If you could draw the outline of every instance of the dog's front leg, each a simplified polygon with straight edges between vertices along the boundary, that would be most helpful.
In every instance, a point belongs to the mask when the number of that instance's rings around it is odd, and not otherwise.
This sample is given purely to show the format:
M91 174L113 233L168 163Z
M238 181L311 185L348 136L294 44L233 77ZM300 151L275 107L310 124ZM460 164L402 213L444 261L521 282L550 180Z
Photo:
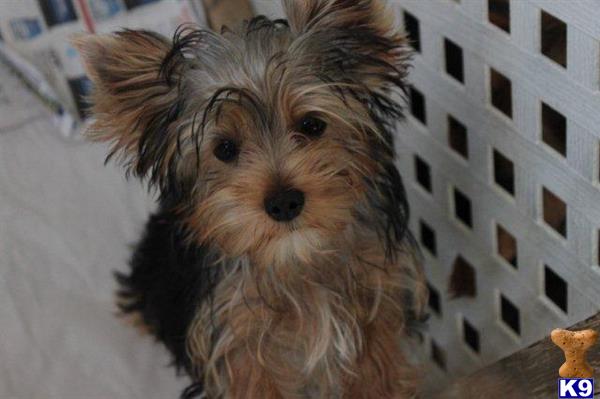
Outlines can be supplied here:
M227 363L228 373L230 377L230 385L227 394L224 396L228 399L282 399L285 397L281 394L277 385L272 377L246 349L231 358Z
M399 343L400 338L398 334L382 326L378 327L374 325L365 332L366 343L364 352L358 360L355 368L357 375L347 380L344 399L406 399L414 397L416 384L415 371L406 361L402 353Z

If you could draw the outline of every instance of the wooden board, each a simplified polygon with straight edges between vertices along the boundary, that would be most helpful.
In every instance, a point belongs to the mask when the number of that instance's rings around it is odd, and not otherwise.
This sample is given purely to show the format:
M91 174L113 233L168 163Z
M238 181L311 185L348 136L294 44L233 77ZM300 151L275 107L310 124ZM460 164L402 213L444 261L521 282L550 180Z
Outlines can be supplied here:
M461 378L441 392L433 395L431 399L480 398L490 399L553 398L557 397L557 388L558 370L564 361L563 351L552 343L548 335L546 338L466 377ZM567 329L576 330L593 329L600 332L600 313ZM600 344L597 344L588 351L587 360L595 370L595 376L599 376L600 368Z

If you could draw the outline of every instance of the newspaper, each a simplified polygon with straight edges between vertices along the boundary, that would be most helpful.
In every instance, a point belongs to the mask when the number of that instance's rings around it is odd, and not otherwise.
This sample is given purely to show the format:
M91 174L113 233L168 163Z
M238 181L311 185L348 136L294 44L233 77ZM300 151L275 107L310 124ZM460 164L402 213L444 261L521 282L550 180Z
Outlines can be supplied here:
M20 124L24 110L16 109L24 90L33 92L35 98L43 103L48 111L53 112L62 133L68 137L77 136L85 119L86 105L83 99L91 90L92 85L84 72L78 52L69 44L69 38L78 32L105 33L124 28L141 28L155 31L169 37L181 23L196 23L204 26L206 21L201 0L5 0L0 2L0 63L18 77L22 84L19 89L4 87L5 83L0 80L0 131L5 131L11 126Z
M0 42L0 135L16 130L21 126L50 112L58 118L61 113L62 105L52 89L38 71L25 61L17 54L9 49ZM69 132L71 126L60 131ZM68 124L67 119L73 119L67 116L65 120ZM60 121L56 120L56 124L60 125ZM67 115L63 111L61 115Z

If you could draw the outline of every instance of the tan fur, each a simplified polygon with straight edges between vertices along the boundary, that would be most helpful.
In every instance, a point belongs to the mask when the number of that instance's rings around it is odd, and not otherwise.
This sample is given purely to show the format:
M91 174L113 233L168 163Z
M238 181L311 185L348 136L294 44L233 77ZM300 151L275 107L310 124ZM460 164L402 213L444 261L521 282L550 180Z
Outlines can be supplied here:
M118 310L115 311L115 315L119 318L126 324L132 327L137 331L139 335L144 336L152 334L150 327L144 322L143 317L140 313L141 312L125 313L120 310L131 304L133 300L132 298L126 298L122 296L117 293L116 300L116 306Z
M116 35L97 36L91 35L82 35L74 40L73 44L81 54L86 71L95 84L95 89L88 100L92 105L91 111L94 117L93 122L87 132L89 138L96 141L107 141L113 144L112 151L124 162L132 162L130 168L135 169L136 156L132 155L137 152L140 139L143 131L157 113L163 111L176 101L178 92L159 76L161 64L171 47L170 42L157 35L142 34L132 31L126 31ZM164 165L176 154L174 144Z
M317 265L313 264L271 265L270 269L264 271L247 263L231 266L230 276L219 285L214 303L203 305L189 334L190 353L204 366L206 388L210 396L219 397L248 377L245 373L251 372L262 382L256 387L273 386L277 387L272 396L223 396L229 398L286 398L303 397L301 389L310 386L319 393L316 397L373 398L408 398L414 391L414 374L407 366L399 346L403 335L404 321L400 307L407 290L422 278L413 274L411 254L405 254L394 264L385 264L377 240L361 242L346 260L331 256L331 263ZM212 324L220 331L218 342L212 342ZM424 292L424 287L418 283L419 298ZM364 381L372 381L367 389ZM375 269L369 263L381 265Z
M366 25L374 28L382 35L387 35L396 31L394 26L393 11L387 8L383 1L364 1L358 2L357 6L350 8L345 6L343 0L284 0L284 4L291 27L298 34L313 30L336 28L342 28L347 29L353 26Z

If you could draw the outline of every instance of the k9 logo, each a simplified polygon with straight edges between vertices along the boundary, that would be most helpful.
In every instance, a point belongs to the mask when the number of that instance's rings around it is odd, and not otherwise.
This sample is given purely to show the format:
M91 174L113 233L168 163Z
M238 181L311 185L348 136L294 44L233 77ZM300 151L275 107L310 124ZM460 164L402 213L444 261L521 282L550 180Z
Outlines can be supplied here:
M563 398L569 399L578 398L593 398L594 392L594 379L570 379L566 378L564 379L558 379L558 397L562 399Z

